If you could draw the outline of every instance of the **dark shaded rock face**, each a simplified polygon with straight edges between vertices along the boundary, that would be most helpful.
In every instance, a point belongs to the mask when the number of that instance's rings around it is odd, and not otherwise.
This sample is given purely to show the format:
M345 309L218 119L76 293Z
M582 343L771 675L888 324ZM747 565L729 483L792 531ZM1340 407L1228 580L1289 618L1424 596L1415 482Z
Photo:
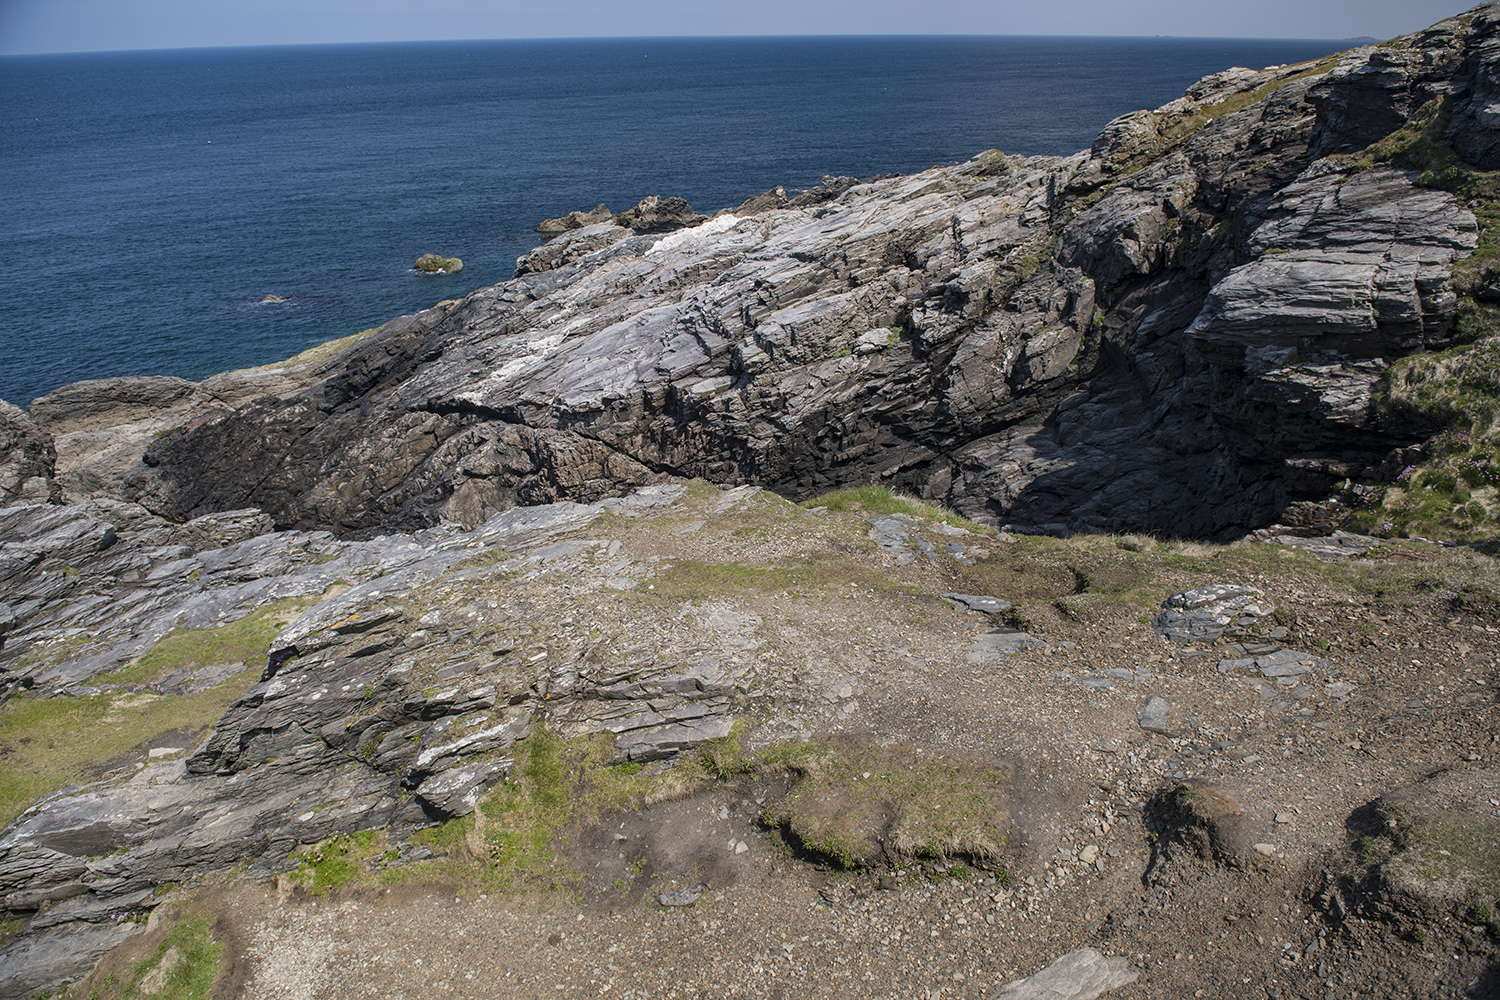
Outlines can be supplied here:
M579 215L576 227L520 260L515 279L386 325L307 386L209 411L156 438L108 490L176 521L219 510L261 507L280 525L358 535L456 520L470 527L510 506L617 496L666 474L759 484L799 499L844 484L878 481L943 502L974 518L1034 531L1137 530L1226 538L1274 521L1290 503L1323 499L1339 480L1379 477L1391 453L1420 435L1379 422L1370 395L1392 358L1449 344L1458 304L1450 272L1477 245L1476 217L1448 192L1419 186L1415 174L1334 156L1385 136L1436 95L1450 102L1449 144L1482 165L1498 154L1488 109L1498 48L1497 7L1489 5L1416 35L1302 67L1226 71L1204 79L1177 102L1111 122L1090 151L1066 158L1020 158L991 151L966 164L864 183L841 177L789 199L777 190L706 222L680 199L649 199L608 223Z

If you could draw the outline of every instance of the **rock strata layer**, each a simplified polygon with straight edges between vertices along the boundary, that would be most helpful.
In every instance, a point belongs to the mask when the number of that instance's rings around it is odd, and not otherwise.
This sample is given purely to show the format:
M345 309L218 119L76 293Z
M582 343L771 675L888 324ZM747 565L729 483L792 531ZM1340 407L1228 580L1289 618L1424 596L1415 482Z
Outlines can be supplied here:
M473 527L510 506L618 496L667 474L763 485L795 499L845 484L878 481L947 504L975 520L1036 532L1144 530L1224 538L1279 521L1296 502L1324 500L1339 482L1389 478L1390 455L1420 439L1420 430L1381 419L1371 396L1394 357L1451 343L1460 299L1451 274L1478 242L1476 215L1452 194L1359 152L1433 100L1447 101L1445 142L1482 166L1495 143L1486 103L1499 14L1490 5L1389 46L1357 48L1314 65L1232 70L1205 78L1174 103L1111 121L1090 150L1062 158L985 153L965 164L865 182L837 177L790 198L777 188L707 222L680 198L650 198L609 220L600 209L566 217L560 237L520 259L514 279L385 326L308 384L176 416L143 450L105 462L106 442L77 439L59 454L58 479L129 500L179 522L215 510L260 507L282 528L327 528L344 535L421 528L449 519ZM32 408L44 430L61 407L47 396Z

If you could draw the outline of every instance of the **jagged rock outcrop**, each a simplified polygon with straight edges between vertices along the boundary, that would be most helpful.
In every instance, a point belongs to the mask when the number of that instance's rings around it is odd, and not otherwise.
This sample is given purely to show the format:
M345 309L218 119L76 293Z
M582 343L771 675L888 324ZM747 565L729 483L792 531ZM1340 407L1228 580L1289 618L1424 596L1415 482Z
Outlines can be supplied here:
M96 497L117 498L125 492L121 481L140 466L145 449L158 437L174 429L195 426L258 400L286 399L340 368L337 358L341 351L377 332L367 331L312 349L282 363L222 373L196 383L168 376L143 376L87 380L64 386L33 401L28 412L55 443L57 492L52 499L78 504Z
M567 735L604 733L619 761L656 761L729 734L733 712L757 681L743 659L745 623L726 610L706 609L703 624L681 623L674 642L610 650L535 631L517 576L563 572L584 592L635 587L653 568L614 542L577 537L604 513L624 522L671 508L687 491L680 482L591 507L568 502L509 510L468 533L450 524L418 534L343 543L326 532L272 532L258 510L173 525L126 504L36 505L0 509L0 532L6 539L0 581L14 605L1 606L7 641L0 650L0 687L82 697L139 687L95 680L134 661L173 631L216 630L284 601L307 606L268 645L276 668L234 703L195 751L158 762L154 752L138 771L54 795L27 812L0 837L0 904L7 917L27 920L27 934L0 949L0 997L19 996L77 971L120 939L115 916L152 909L157 888L246 862L252 875L285 870L295 846L358 829L405 829L472 812L480 795L509 771L508 749L544 710L550 726ZM178 669L147 687L147 698L174 698L204 690L245 669L237 664ZM702 512L730 513L756 497L753 488L715 495ZM504 605L474 602L472 587L508 595ZM60 927L76 932L63 945L49 937Z
M562 217L545 220L538 224L535 231L539 233L560 233L610 221L614 214L601 202L594 209L587 212L576 210Z
M253 876L285 871L296 846L364 828L397 831L467 813L511 767L511 746L541 722L621 763L658 761L734 735L733 720L754 712L769 740L799 738L853 716L869 682L915 726L927 701L927 662L962 665L964 688L1008 658L1077 654L1078 645L1004 628L949 637L878 676L852 666L866 651L786 657L795 628L764 629L759 606L703 599L691 574L713 542L680 559L691 603L653 598L665 538L690 539L708 523L760 541L753 504L775 507L778 532L817 516L748 485L718 491L677 477L763 484L795 497L871 480L911 489L981 520L1041 531L1148 528L1175 535L1232 535L1279 517L1295 499L1321 499L1336 480L1392 476L1416 431L1378 417L1371 398L1393 356L1449 344L1461 295L1452 268L1477 246L1480 225L1470 207L1409 171L1352 156L1434 100L1446 101L1446 142L1478 165L1493 156L1488 107L1500 7L1492 4L1409 39L1308 66L1215 73L1167 107L1117 118L1085 154L1033 159L989 151L966 164L868 182L836 177L791 198L778 188L706 221L679 199L647 201L612 221L587 221L519 260L515 278L280 365L204 380L116 379L66 386L22 411L1 407L0 700L15 694L194 696L246 672L245 662L184 662L137 692L117 674L177 636L281 614L261 678L191 743L137 746L127 768L38 802L0 836L0 906L27 929L0 949L0 997L18 996L72 974L126 933L114 916L151 910L157 888L244 863ZM1284 647L1261 588L1223 583L1170 596L1156 622L1160 635L1195 646L1235 639L1208 679L1300 713L1353 692L1332 660ZM965 528L889 513L864 520L874 555L899 575L960 573L992 554ZM1259 865L1232 796L1199 810L1205 786L1181 782L1168 812L1210 856ZM1184 701L1185 685L1122 702L1131 729L1185 743L1201 722ZM856 592L869 577L805 552L806 560L746 571L782 599L833 564ZM1047 802L1008 817L1045 855L1071 792L1032 773ZM1045 677L1096 692L1169 681L1136 658L1132 666ZM1000 616L1010 605L997 595L945 593L952 581L924 596L902 581L900 599ZM1400 843L1379 875L1389 881L1425 855ZM826 551L850 551L861 536L844 530ZM1374 544L1347 535L1327 551ZM1069 859L1101 863L1096 844ZM919 694L892 691L905 674ZM629 526L654 517L656 536Z
M614 224L638 233L662 233L696 225L704 221L705 217L695 212L685 199L676 196L663 199L658 196L648 196L632 208L614 217Z
M515 279L388 325L306 388L198 418L152 440L117 492L178 521L219 509L260 506L282 527L327 527L348 535L455 519L472 526L508 506L566 499L590 503L671 474L761 484L797 498L844 483L882 481L945 503L974 518L1039 531L1148 529L1192 536L1232 536L1274 521L1291 502L1322 499L1338 481L1380 478L1392 449L1412 444L1419 431L1377 419L1370 393L1394 355L1448 344L1458 303L1451 269L1477 245L1476 216L1450 192L1422 185L1413 173L1334 155L1384 137L1431 94L1451 102L1450 143L1479 157L1497 8L1490 5L1393 45L1358 49L1314 65L1216 73L1164 108L1112 121L1090 151L1062 159L986 153L967 164L865 183L839 177L790 199L774 192L707 223L671 198L572 231L520 259ZM686 228L661 236L664 212Z
M50 434L30 415L11 404L0 401L0 505L54 502L60 498L60 491L54 479L56 449Z

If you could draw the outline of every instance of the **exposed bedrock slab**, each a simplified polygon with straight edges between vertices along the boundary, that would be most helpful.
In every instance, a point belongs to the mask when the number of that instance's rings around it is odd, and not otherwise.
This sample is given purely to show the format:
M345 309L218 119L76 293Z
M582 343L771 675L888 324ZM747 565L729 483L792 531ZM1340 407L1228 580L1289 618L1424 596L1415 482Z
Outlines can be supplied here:
M1359 148L1401 126L1428 97L1451 99L1450 143L1483 160L1493 139L1484 69L1495 61L1495 12L1488 6L1466 22L1447 21L1395 48L1358 48L1325 65L1213 74L1172 104L1110 122L1091 150L1055 159L986 153L967 163L863 183L846 177L662 234L644 209L698 219L671 199L573 229L521 259L516 278L390 323L330 358L257 374L266 392L159 386L157 417L136 405L140 384L90 387L84 422L66 416L67 392L32 408L58 441L58 478L69 495L111 493L178 521L213 511L259 507L281 528L324 529L346 536L419 529L447 519L472 528L506 508L565 500L591 504L673 475L761 485L795 498L872 480L912 491L986 522L1045 532L1142 530L1224 538L1276 521L1291 502L1325 497L1337 481L1373 475L1392 448L1410 445L1411 430L1376 421L1370 394L1392 356L1448 344L1458 306L1451 268L1475 248L1477 225L1467 206L1399 170L1318 158ZM99 421L130 428L125 452L100 435Z
M477 632L465 623L479 614L469 587L503 596L531 574L563 574L577 587L630 589L652 572L650 564L624 554L619 540L579 537L603 515L621 525L665 513L688 496L687 484L670 482L593 506L567 502L501 512L469 532L450 524L413 534L341 542L325 532L275 532L258 510L238 511L175 526L126 503L97 501L87 506L33 505L1 509L7 589L17 601L3 606L0 682L62 696L99 692L97 675L133 661L173 630L217 628L285 597L310 604L267 644L274 667L226 710L209 736L182 758L145 757L139 769L53 795L26 812L0 836L0 907L28 929L0 951L0 967L27 990L77 972L86 959L117 942L116 918L155 907L157 885L189 883L235 863L260 876L287 869L295 847L359 829L404 830L473 811L481 795L510 771L512 746L531 732L539 716L567 737L599 733L613 744L615 760L659 761L728 735L757 676L743 653L758 648L757 619L723 606L697 605L694 625L680 627L682 648L535 647L506 636L531 634L519 622ZM153 684L148 698L169 698L205 688L245 668L237 664L180 670ZM732 512L757 497L750 487L698 498L693 509L713 517ZM502 626L523 611L482 606ZM66 949L55 944L62 929L77 930ZM215 542L258 530L264 532L217 548ZM787 516L806 514L776 498Z

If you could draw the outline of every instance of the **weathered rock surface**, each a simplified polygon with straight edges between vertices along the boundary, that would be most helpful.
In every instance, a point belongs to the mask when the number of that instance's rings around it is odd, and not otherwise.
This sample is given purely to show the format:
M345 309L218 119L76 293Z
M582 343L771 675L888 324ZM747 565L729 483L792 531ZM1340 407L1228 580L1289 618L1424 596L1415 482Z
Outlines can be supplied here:
M257 872L284 870L291 849L351 829L398 828L473 811L479 795L510 769L505 750L527 733L538 704L564 733L610 733L620 760L657 760L729 733L732 705L751 684L747 671L700 644L675 655L663 647L554 657L494 630L463 627L442 600L443 589L584 564L619 553L620 542L547 540L579 531L606 511L627 520L672 504L685 490L677 484L597 506L564 503L506 511L469 533L448 525L420 535L341 543L327 533L273 532L258 510L172 525L129 505L12 507L2 510L9 640L0 651L0 679L44 691L90 694L89 680L136 659L172 630L219 627L287 597L316 600L331 588L349 587L317 603L274 638L269 651L294 650L296 655L234 705L202 746L185 759L150 764L127 779L55 796L21 818L0 839L0 886L6 911L31 918L28 933L0 951L7 998L68 972L35 943L46 927L113 923L115 914L151 908L153 889L246 861ZM631 587L649 568L625 557L587 584ZM86 958L119 940L87 931L70 940ZM165 696L192 689L168 677L152 688ZM512 633L504 611L487 615ZM92 640L83 647L65 640L81 634Z
M774 507L780 533L796 534L819 513L802 511L754 484L792 496L882 481L1026 533L1152 529L1166 536L1236 535L1321 499L1335 481L1379 476L1413 431L1382 420L1371 403L1388 360L1451 339L1458 299L1451 268L1477 244L1474 214L1404 171L1324 158L1378 140L1431 97L1453 104L1449 141L1478 163L1495 154L1492 73L1500 49L1500 5L1490 5L1391 47L1356 50L1320 67L1225 71L1199 82L1182 100L1109 123L1090 152L1024 159L991 151L957 166L891 179L833 178L790 199L778 188L706 221L682 201L649 199L610 222L582 216L559 238L518 261L516 278L283 364L200 382L145 378L78 383L36 401L29 414L0 408L0 697L91 695L119 688L104 676L133 663L175 631L222 627L278 606L289 614L263 674L199 745L42 800L0 836L0 904L27 929L0 949L0 997L20 996L75 972L128 930L166 885L243 863L253 876L284 871L292 850L330 835L378 827L403 837L431 821L466 814L512 767L511 747L541 723L633 767L735 735L734 721L753 715L766 742L838 731L879 701L880 738L990 761L976 855L1015 851L1049 886L1116 871L1102 838L1164 775L1174 780L1147 811L1183 854L1241 870L1284 856L1292 812L1238 805L1265 782L1238 786L1188 780L1191 769L1289 758L1388 676L1295 648L1263 587L1211 582L1170 596L1129 655L977 622L1010 607L982 572L1006 538L902 514L861 518L801 553L755 515ZM1491 892L1486 872L1458 871L1438 896L1403 877L1435 862L1422 837L1461 822L1466 839L1492 852L1492 772L1475 769L1461 790L1425 785L1410 801L1454 801L1407 827L1396 796L1375 810L1392 833L1388 862L1364 884L1370 913L1410 896L1406 909L1448 907L1463 894ZM856 638L838 649L809 649L825 623L771 622L831 573L854 595L879 590L881 613L842 624ZM862 786L879 768L839 775L851 800L887 802L885 813L856 816L861 860L924 849L897 805ZM778 555L797 559L717 569L751 581L755 599L718 600L694 575L741 530ZM1088 996L1118 962L1079 952L1012 990ZM243 664L199 663L156 678L151 696L171 698L219 685ZM1082 797L1055 760L1106 759L1090 779L1087 826L1059 840ZM1331 558L1364 551L1373 540L1269 536ZM1080 612L1066 587L1046 595L1061 624ZM1042 696L1061 691L1068 707L1041 719ZM1419 697L1379 725L1430 711ZM946 628L909 639L935 613Z
M602 203L589 211L575 210L562 217L545 220L538 224L535 231L539 233L558 233L582 228L609 221L613 218L613 213Z
M1111 990L1135 981L1139 974L1124 957L1107 958L1091 948L1083 948L1063 956L1051 965L1030 977L1007 984L996 995L1004 1000L1092 1000Z
M413 265L414 269L423 273L434 274L444 274L457 273L463 269L463 262L457 258L446 258L436 254L427 253L419 256Z
M252 402L288 398L337 369L335 359L340 352L376 331L366 331L314 349L279 364L222 373L196 383L165 376L125 377L83 381L62 387L33 401L28 412L54 440L57 451L55 476L61 501L77 504L95 497L117 498L123 493L122 480L139 467L147 445L170 430L216 419Z
M707 218L695 212L685 199L678 197L661 198L657 196L648 196L632 208L614 217L614 224L641 233L660 233L697 225Z
M1188 642L1217 639L1231 625L1251 625L1274 609L1262 601L1263 592L1255 587L1232 584L1222 584L1174 594L1163 603L1163 610L1153 619L1153 626L1158 634L1173 641Z
M11 404L0 401L0 505L56 502L61 496L54 479L56 452L52 438L34 418Z
M1401 171L1324 157L1385 136L1424 93L1450 95L1453 138L1488 135L1480 112L1497 13L1488 7L1387 48L1362 48L1316 66L1214 74L1173 104L1111 122L1090 151L1066 158L1022 158L989 152L966 164L870 182L838 177L790 199L773 191L707 223L678 199L650 199L606 223L580 214L577 227L519 260L516 279L475 293L457 305L395 320L304 386L203 413L150 441L139 463L89 483L179 521L216 509L263 508L280 527L326 527L345 535L458 521L472 527L508 506L621 495L664 473L759 484L797 498L845 483L881 481L948 504L975 519L1033 531L1152 530L1190 536L1232 536L1274 521L1294 501L1324 498L1341 480L1379 480L1387 455L1417 432L1377 420L1370 393L1393 356L1449 343L1457 304L1450 271L1476 245L1476 218L1463 203Z

